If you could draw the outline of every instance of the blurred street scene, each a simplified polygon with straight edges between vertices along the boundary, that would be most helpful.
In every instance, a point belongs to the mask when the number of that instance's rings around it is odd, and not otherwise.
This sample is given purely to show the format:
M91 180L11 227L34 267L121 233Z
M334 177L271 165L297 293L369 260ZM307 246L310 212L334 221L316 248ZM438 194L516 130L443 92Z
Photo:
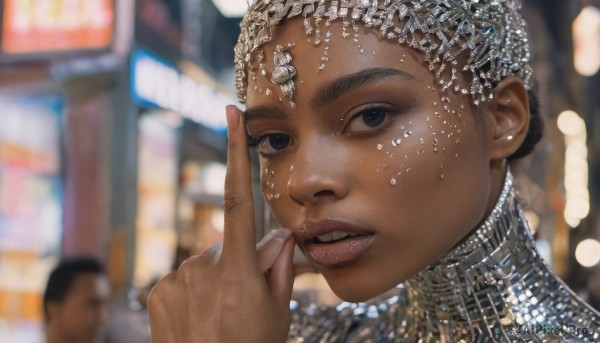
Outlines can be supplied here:
M92 256L105 265L112 292L106 342L151 342L145 310L147 296L154 283L188 257L200 253L223 239L223 187L226 168L226 129L224 106L237 103L234 86L233 53L246 0L1 0L0 13L0 342L44 342L43 296L50 272L63 257ZM588 301L600 307L600 74L600 0L524 0L535 56L535 73L546 130L543 142L518 167L528 216L540 249L554 270ZM277 226L260 195L257 163L254 174L257 239ZM297 295L316 300L335 301L317 275L307 275L297 281Z

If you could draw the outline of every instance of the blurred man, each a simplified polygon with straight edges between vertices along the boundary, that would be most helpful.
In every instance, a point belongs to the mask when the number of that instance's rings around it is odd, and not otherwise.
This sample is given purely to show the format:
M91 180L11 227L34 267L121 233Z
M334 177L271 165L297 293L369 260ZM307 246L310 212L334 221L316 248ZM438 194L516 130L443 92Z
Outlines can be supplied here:
M103 265L95 259L86 257L80 257L63 260L50 274L44 296L44 311L47 327L47 343L96 343L103 342L109 315L110 287Z

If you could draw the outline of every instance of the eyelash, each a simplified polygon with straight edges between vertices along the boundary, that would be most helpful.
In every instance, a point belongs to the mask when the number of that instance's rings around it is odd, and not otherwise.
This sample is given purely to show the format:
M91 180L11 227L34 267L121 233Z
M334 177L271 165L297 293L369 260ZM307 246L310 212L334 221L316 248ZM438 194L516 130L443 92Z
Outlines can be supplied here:
M367 115L371 111L379 111L387 116L383 119L385 122L386 118L389 122L390 117L400 114L400 109L394 106L386 104L373 103L362 106L356 113L351 116L350 120L347 121L348 123L344 129L344 131L356 120L361 117ZM379 131L385 127L381 127L382 123L369 130L365 130L362 132L347 132L350 134L358 134L356 135L365 134L371 134Z
M257 150L258 153L264 156L272 156L277 155L277 154L285 149L286 148L274 151L276 152L261 152L260 149L260 145L264 139L268 139L269 137L277 135L286 136L290 139L290 141L287 145L291 144L291 138L288 136L284 134L280 133L270 133L272 134L267 134L259 136L254 137L250 135L248 135L248 146Z
M376 104L369 104L364 106L348 120L348 124L344 127L344 131L355 120L369 113L369 111L380 111L387 116L383 119L384 121L390 117L399 114L399 109L390 105L380 104L374 103ZM248 134L248 146L257 150L261 154L265 156L272 156L284 150L285 148L272 153L260 152L260 145L263 140L275 135L286 135L279 133L272 133L254 137ZM351 134L361 135L360 134L366 135L381 131L384 127L377 126L369 130L365 130L362 132L348 132Z
M249 134L247 136L248 143L248 147L251 148L257 148L260 140L260 139L265 136L260 136L254 137Z

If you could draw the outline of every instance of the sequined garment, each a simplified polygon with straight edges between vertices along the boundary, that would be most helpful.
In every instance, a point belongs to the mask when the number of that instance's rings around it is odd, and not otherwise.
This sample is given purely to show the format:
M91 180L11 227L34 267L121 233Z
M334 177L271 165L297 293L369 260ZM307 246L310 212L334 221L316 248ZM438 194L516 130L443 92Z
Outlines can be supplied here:
M537 251L513 187L513 179L509 171L501 196L493 211L485 223L445 256L398 287L385 297L358 304L343 303L335 308L320 308L314 305L295 304L292 309L292 325L290 331L290 342L524 342L600 342L600 314L580 299L553 273Z
M327 61L328 43L333 38L329 28L333 21L342 21L343 31L341 39L353 39L361 52L358 23L375 31L381 37L415 49L423 53L425 63L434 74L442 90L450 89L463 94L471 94L476 104L492 96L493 87L508 75L515 75L523 81L526 87L530 87L531 69L530 65L531 57L526 24L520 13L521 0L315 0L257 0L252 2L241 24L241 31L235 51L236 85L240 101L245 102L248 89L248 74L255 78L255 65L260 67L260 74L267 76L261 47L272 39L272 30L275 25L295 17L303 17L306 34L313 39L315 46L324 45L323 63L315 68L324 69ZM467 85L458 85L458 72L468 73L472 81Z

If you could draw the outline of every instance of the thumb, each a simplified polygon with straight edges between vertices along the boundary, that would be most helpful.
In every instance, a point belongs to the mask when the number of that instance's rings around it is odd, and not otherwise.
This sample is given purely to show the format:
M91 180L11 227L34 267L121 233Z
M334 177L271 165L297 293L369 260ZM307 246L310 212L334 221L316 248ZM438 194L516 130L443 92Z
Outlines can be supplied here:
M272 231L256 245L258 262L261 273L265 273L270 269L277 258L280 254L282 248L286 240L290 235L291 231L284 229L278 229Z
M294 254L295 240L290 237L285 241L283 246L272 267L268 276L268 281L270 289L279 309L289 311L289 307L295 275L294 273L293 258Z

